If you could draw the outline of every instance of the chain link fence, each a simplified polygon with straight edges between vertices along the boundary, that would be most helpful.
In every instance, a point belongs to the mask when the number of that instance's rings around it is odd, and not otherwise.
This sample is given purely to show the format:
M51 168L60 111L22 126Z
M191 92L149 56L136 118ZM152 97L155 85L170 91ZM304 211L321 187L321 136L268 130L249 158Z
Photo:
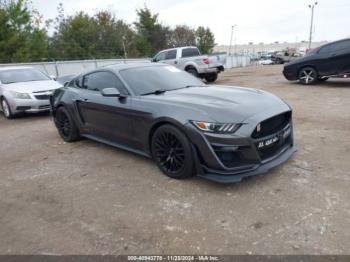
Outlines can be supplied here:
M91 70L96 68L114 64L125 63L150 62L150 59L145 58L143 59L99 59L81 60L61 61L45 62L23 63L1 64L0 63L0 67L7 66L28 66L33 67L40 70L48 75L58 77L66 75L79 74L85 71ZM249 56L240 56L232 55L228 56L224 55L226 58L225 68L228 69L238 67L244 67L250 65L251 61Z

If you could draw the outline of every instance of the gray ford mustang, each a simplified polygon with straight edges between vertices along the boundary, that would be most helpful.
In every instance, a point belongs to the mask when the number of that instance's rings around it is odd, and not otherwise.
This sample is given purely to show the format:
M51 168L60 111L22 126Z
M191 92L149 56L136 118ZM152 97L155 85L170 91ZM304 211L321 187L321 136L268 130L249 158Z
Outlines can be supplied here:
M195 175L219 182L227 183L240 181L245 177L264 173L286 161L295 151L293 139L292 110L285 102L268 92L246 88L211 85L204 85L201 81L189 74L169 65L144 63L115 65L94 70L76 77L64 87L55 91L51 99L51 106L55 124L61 137L68 142L75 141L82 137L88 138L152 158L166 175L173 178L183 178Z

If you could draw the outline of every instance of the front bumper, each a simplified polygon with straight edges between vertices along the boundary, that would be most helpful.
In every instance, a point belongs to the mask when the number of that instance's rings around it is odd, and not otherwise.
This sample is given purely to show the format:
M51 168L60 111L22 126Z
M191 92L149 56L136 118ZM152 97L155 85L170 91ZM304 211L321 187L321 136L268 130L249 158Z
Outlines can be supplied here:
M234 134L220 134L204 133L198 130L191 124L186 125L187 131L193 146L193 150L195 153L196 171L198 176L221 183L231 183L238 182L247 177L262 174L267 172L271 169L287 161L296 150L296 146L294 145L293 134L292 120L282 128L269 135L257 138L253 138L253 133L257 125L261 122L274 115L271 111L264 112L247 120L245 124ZM261 143L272 141L277 137L277 142L273 142L269 145L259 148Z
M26 99L14 99L9 101L10 107L12 112L15 113L27 112L28 113L36 113L40 112L49 111L50 109L50 104L49 100Z
M229 171L213 170L202 166L204 172L197 175L199 176L216 182L225 183L233 183L240 182L244 178L257 175L263 174L287 161L293 154L297 149L296 145L291 145L283 149L278 156L269 161L265 163L260 164L246 170L239 171L235 173Z
M294 81L297 80L297 73L293 71L295 70L291 70L284 68L282 74L283 72L284 77L288 80L290 81Z
M201 75L211 74L215 73L219 73L224 71L224 67L221 65L217 66L214 66L210 67L200 68L198 69L198 73Z

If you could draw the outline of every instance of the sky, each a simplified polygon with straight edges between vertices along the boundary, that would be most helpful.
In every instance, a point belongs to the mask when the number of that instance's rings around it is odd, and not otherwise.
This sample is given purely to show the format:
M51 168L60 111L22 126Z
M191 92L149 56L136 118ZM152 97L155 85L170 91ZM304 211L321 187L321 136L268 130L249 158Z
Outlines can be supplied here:
M230 45L231 26L236 25L232 40L238 44L254 43L293 42L308 40L310 25L311 9L307 6L315 2L307 0L87 0L32 0L34 8L38 9L45 19L54 18L57 14L57 8L59 1L63 3L66 15L72 15L79 11L84 11L91 15L95 14L99 10L110 10L119 18L129 23L136 21L136 9L142 8L145 4L155 13L159 13L159 21L165 25L172 27L179 24L185 24L192 27L205 26L210 28L215 35L216 43L220 45ZM350 0L320 0L315 8L314 25L314 41L333 40L350 37Z

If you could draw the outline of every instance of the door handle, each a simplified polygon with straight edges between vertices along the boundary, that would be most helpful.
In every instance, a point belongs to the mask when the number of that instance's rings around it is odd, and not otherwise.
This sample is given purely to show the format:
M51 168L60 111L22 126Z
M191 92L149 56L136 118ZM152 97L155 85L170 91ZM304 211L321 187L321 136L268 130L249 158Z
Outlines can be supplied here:
M87 102L90 100L86 99L71 99L75 102Z

